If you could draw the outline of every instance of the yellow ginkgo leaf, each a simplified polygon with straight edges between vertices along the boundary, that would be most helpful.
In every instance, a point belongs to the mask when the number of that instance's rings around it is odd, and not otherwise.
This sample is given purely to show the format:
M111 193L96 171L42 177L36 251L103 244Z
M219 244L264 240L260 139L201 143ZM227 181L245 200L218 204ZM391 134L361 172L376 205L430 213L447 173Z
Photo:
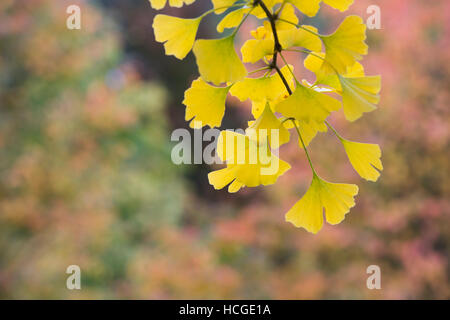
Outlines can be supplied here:
M186 107L185 117L186 121L193 119L190 123L190 127L195 128L200 128L207 125L211 127L220 127L225 111L225 103L229 87L215 87L210 85L200 78L194 80L191 87L185 92L185 97L183 103Z
M191 4L196 1L194 0L169 0L169 5L172 7L181 7L185 4L189 5L190 4ZM149 0L152 7L153 8L157 10L163 9L166 6L167 0Z
M166 4L167 0L149 0L150 3L153 9L159 10L164 8Z
M265 100L262 100L260 101L252 101L252 108L251 112L254 118L256 119L261 115L264 110L267 103L269 103ZM272 111L275 109L271 106Z
M327 132L327 127L324 122L320 122L322 123L312 121L308 123L300 120L298 125L302 136L303 142L304 142L306 147L310 144L310 142L314 139L318 132ZM300 140L299 143L300 147L304 147L303 146Z
M381 150L378 144L359 143L340 138L343 144L347 155L353 167L358 173L361 177L369 181L377 181L378 177L380 176L380 172L375 169L382 171L383 170L383 166L380 159L381 155Z
M353 4L354 0L323 0L323 2L332 7L343 12L345 11Z
M213 5L215 10L213 11L217 14L221 14L226 11L228 7L232 6L237 0L212 0Z
M312 72L317 74L320 70L324 61L323 60L325 57L325 53L319 52L313 52L308 55L304 61L304 64L305 68Z
M365 75L364 67L363 67L361 63L357 62L352 66L347 67L346 73L342 76L344 76L347 78L353 78L364 77Z
M179 59L183 59L189 53L193 46L199 25L201 21L201 17L194 19L184 19L166 15L159 14L154 17L153 26L156 41L161 42L165 42L164 44L165 50L167 55L173 55Z
M314 52L309 54L304 61L305 68L316 74L316 80L315 84L320 84L328 86L340 91L342 90L338 76L335 72L329 74L323 73L322 63L328 63L324 61L325 53L319 53ZM357 61L353 66L348 66L344 76L350 78L358 77L362 77L365 75L363 66Z
M274 41L272 33L267 33L267 28L263 27L263 29L258 28L254 34L260 38L247 40L242 47L241 50L244 62L249 63L254 63L265 57L273 54L274 48ZM288 49L294 47L302 47L312 51L320 51L322 47L322 43L319 37L306 30L297 28L296 27L278 31L278 35L280 43L283 49ZM315 27L305 25L304 27L314 32L318 32ZM260 34L264 34L263 38Z
M323 64L329 62L324 61L325 57L325 53L319 52L313 52L307 56L307 57L304 61L304 65L306 69L310 70L312 72L316 75L316 79L315 84L320 84L329 86L336 89L340 88L340 83L336 73L334 72L328 72L328 69L324 68Z
M324 122L331 112L339 109L342 105L337 100L325 94L317 92L313 89L305 87L298 82L296 89L292 95L275 106L275 111L279 112L284 116L288 118L293 118L308 123L312 121L320 123Z
M310 17L314 17L317 13L319 11L320 5L321 0L287 0L287 2L289 2L296 6L299 11Z
M288 130L284 127L282 121L275 116L270 107L268 103L267 103L262 113L256 120L249 123L249 127L246 131L247 136L256 141L260 144L268 142L273 149L278 149L282 145L288 142L290 138L290 134Z
M221 33L223 32L225 28L233 28L239 25L243 18L251 9L249 8L242 8L233 11L226 15L220 22L217 26L217 30L220 34Z
M248 63L255 63L265 57L273 54L274 50L274 42L272 38L266 38L264 39L250 39L245 42L241 49L242 56L243 62Z
M289 97L289 94L286 89L285 94L280 95L276 100L272 101L264 100L260 100L252 101L252 108L251 112L255 120L256 119L261 115L264 110L266 106L266 104L269 104L272 111L273 112L275 112L275 106L282 101Z
M278 18L275 23L276 27L278 31L295 28L299 21L297 16L295 12L295 8L291 5L287 3L286 3L280 13L278 13ZM289 21L290 23L286 22L284 21Z
M381 89L381 76L374 76L356 77L352 78L338 75L342 89L342 100L344 113L347 120L352 121L359 119L363 113L375 110L380 98L379 93Z
M256 39L262 39L269 38L272 34L272 32L270 24L268 21L264 21L263 24L263 26L259 26L256 30L253 30L250 32L252 36Z
M330 64L324 63L322 67L328 69L328 73L332 73L332 66L339 74L344 74L348 66L353 66L356 61L362 59L362 55L367 55L368 47L365 42L366 36L366 26L361 18L357 16L348 16L345 19L333 34L326 36L321 36L326 50L325 60Z
M196 58L200 74L204 80L218 85L222 83L235 82L243 79L247 74L245 67L239 58L234 48L234 34L225 38L208 40L198 40L195 42L193 50Z
M313 139L314 139L318 132L327 132L327 127L325 123L324 122L320 123L312 121L308 123L304 121L300 121L296 120L296 124L300 131L302 136L303 142L307 148ZM287 129L291 129L294 128L292 121L285 121L283 126ZM298 139L299 146L303 149L303 145L300 139Z
M272 74L274 75L257 78L247 78L234 84L230 90L230 94L236 97L241 101L249 99L253 101L264 101L264 106L266 101L272 102L276 101L287 93L286 89L280 76L276 73ZM289 66L284 66L281 70L281 72L289 84L293 89L293 77L289 70Z
M272 29L268 21L264 21L263 26L259 26L256 30L251 31L251 35L255 38L246 41L242 47L241 50L243 62L250 63L254 63L263 58L270 55L273 55L274 47L273 34Z
M311 51L320 51L322 48L322 42L318 36L308 31L303 29L291 28L292 29L283 30L278 33L281 46L285 49L288 49L294 47L302 47L307 49ZM312 31L312 32L317 33L317 28L312 26L304 25L302 27Z
M351 184L339 184L327 182L314 174L312 182L306 194L290 209L286 215L286 221L290 222L297 227L303 227L308 231L315 234L322 228L324 220L324 208L325 210L325 217L327 222L333 225L338 224L344 220L345 216L355 204L354 198L358 192L358 186Z
M221 189L230 184L228 192L236 192L243 187L256 187L260 185L269 185L275 183L279 176L280 176L290 169L290 165L272 154L267 144L260 145L250 139L245 135L229 131L222 131L217 144L217 154L222 160L227 162L227 167L213 172L209 173L208 178L211 185L216 189Z
M255 119L259 118L263 112L266 106L266 104L269 104L272 111L273 112L275 111L274 106L288 96L288 94L284 95L286 96L281 97L277 100L274 102L270 102L266 100L254 101L252 101L252 108L251 112L254 118Z

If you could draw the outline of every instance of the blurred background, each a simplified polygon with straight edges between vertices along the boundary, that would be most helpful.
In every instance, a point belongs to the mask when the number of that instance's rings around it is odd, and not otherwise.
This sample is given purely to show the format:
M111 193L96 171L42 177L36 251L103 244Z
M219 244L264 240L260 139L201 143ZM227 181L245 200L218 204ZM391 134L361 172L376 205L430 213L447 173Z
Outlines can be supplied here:
M384 79L380 109L349 125L339 113L330 119L344 137L356 141L378 143L382 146L385 170L377 184L361 180L349 165L342 147L331 133L319 135L311 146L311 155L321 175L331 181L355 183L360 186L357 204L339 226L325 226L319 234L313 235L284 222L284 214L305 192L312 178L305 157L294 141L281 149L281 157L293 166L274 186L244 190L236 195L214 190L207 182L207 173L214 169L205 165L174 166L171 161L171 130L186 126L182 101L184 91L198 75L192 53L184 62L165 56L162 44L155 42L151 26L155 12L146 0L59 0L2 0L0 4L0 298L51 299L93 298L132 299L228 299L449 299L450 207L449 145L450 31L450 2L446 0L358 0L345 15L324 5L318 17L302 21L315 24L323 34L334 30L346 14L357 14L367 19L367 6L375 4L381 7L381 30L368 30L369 55L362 61L369 75L381 74ZM222 128L243 128L250 117L250 106L230 99ZM209 0L197 0L196 4L178 9L164 9L164 13L185 17L195 17L211 6ZM66 7L72 4L81 6L81 30L68 30ZM368 290L366 269L370 264L381 267L381 290ZM81 290L68 290L66 268L74 264L81 267ZM199 36L209 38L217 37L215 26L219 18L213 15L202 23ZM301 55L287 55L301 78L312 79L302 67ZM257 21L249 19L240 33L242 43Z

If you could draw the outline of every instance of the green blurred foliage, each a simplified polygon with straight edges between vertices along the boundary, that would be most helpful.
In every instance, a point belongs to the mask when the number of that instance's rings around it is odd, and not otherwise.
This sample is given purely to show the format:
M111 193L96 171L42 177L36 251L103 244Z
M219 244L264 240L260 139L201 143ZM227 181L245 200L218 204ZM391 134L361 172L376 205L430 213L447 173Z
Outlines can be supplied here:
M115 288L121 284L126 275L128 261L142 248L152 246L153 232L160 227L174 224L179 219L184 192L179 172L171 164L166 120L164 112L167 91L155 84L142 82L131 64L119 64L122 54L117 28L96 9L86 2L82 3L82 30L67 30L65 8L73 2L36 1L3 1L0 10L0 50L2 52L0 90L0 298L58 298L71 297L75 294L66 289L66 267L72 264L79 265L83 271L83 290L78 294L82 297L116 297Z

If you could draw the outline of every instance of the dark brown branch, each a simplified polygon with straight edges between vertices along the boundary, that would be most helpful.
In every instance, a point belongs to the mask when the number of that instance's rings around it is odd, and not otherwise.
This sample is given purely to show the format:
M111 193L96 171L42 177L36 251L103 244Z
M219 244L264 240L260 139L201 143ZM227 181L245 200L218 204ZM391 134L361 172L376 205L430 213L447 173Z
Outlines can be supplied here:
M293 93L286 79L282 73L279 67L278 66L274 66L275 69L279 75L289 94L289 95L293 95L291 94Z
M271 68L276 70L287 90L290 96L293 93L286 79L277 65L277 61L278 53L282 51L282 47L279 40L275 22L276 22L277 16L271 13L270 11L262 0L255 0L253 5L259 5L265 13L270 23L273 34L274 40L274 51L272 61L270 65Z
M267 18L268 18L271 25L272 30L274 38L275 47L274 54L281 51L282 47L279 41L275 23L276 19L276 16L272 14L262 0L256 0L256 2L255 3L260 5L260 6L266 14Z

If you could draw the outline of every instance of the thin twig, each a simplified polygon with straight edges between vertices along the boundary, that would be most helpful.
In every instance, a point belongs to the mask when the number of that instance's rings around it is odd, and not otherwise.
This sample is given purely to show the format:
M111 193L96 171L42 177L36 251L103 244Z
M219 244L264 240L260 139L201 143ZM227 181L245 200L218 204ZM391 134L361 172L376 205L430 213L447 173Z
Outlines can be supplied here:
M270 67L276 70L288 92L291 96L292 91L286 79L277 65L277 59L278 53L282 51L282 47L279 40L276 28L276 16L273 15L262 0L255 0L254 4L260 6L265 13L270 23L273 34L274 40L274 49L273 58Z
M269 10L262 0L255 0L254 5L260 5L270 22L273 33L274 39L274 52L272 62L270 65L270 67L276 70L280 77L289 94L292 95L293 93L286 79L277 65L277 57L278 53L281 53L283 49L279 41L275 23L278 15L273 15ZM317 175L314 168L308 151L303 139L300 131L294 118L289 118L292 122L296 130L305 152L310 166L314 175Z

